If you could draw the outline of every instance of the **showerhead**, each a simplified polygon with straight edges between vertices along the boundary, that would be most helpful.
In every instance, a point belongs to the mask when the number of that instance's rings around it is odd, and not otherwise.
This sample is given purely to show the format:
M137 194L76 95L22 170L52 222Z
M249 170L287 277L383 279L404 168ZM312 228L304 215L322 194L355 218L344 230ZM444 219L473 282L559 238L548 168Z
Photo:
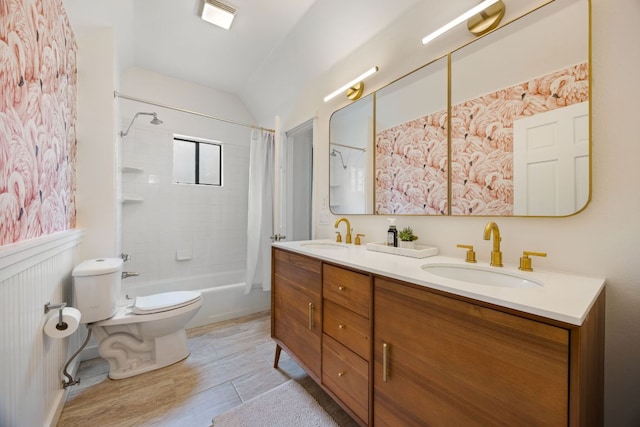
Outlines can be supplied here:
M120 136L123 137L127 136L134 122L138 116L143 115L148 115L153 116L153 119L149 122L154 125L159 125L163 123L163 121L159 120L157 117L157 113L155 112L151 113L147 112L139 112L135 114L135 115L127 128L125 132L120 131Z
M163 123L163 121L159 120L157 117L157 113L153 113L153 118L150 123L154 125L159 125Z

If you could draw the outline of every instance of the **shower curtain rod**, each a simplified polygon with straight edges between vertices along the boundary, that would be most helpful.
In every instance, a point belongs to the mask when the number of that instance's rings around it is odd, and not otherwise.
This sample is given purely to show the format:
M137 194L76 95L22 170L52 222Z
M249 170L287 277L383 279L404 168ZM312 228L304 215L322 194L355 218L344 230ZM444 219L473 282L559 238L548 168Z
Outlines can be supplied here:
M350 149L364 151L362 152L366 152L366 148L357 147L343 144L332 142L329 144L333 145L343 147Z
M254 125L217 117L210 115L177 107L171 106L148 100L127 95L114 91L114 98L117 97L160 107L182 112L199 116L232 124L248 127L254 129L258 129L269 132L275 132L275 130Z

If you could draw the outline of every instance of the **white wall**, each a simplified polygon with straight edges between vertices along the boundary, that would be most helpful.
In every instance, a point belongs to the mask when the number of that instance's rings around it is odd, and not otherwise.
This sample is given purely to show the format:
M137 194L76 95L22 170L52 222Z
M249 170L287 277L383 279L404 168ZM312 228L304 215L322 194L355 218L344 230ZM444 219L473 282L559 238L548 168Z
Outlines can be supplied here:
M81 249L81 259L85 259L117 255L119 248L118 237L119 207L117 203L118 181L114 172L117 167L118 152L113 130L116 122L116 113L113 100L113 89L115 82L115 77L113 29L104 27L87 27L75 29L78 45L78 75L77 188L76 198L77 212L77 227L86 229L86 234Z
M482 231L487 221L496 220L503 234L502 246L505 263L516 264L523 250L547 251L549 257L535 261L537 267L607 277L607 308L605 382L605 420L607 426L640 426L640 406L636 403L640 390L640 320L640 222L637 218L640 207L638 192L640 147L637 134L637 101L640 97L640 86L635 83L640 57L636 42L640 36L640 4L633 0L592 0L592 45L593 99L592 160L593 186L591 203L581 214L566 218L400 217L397 225L411 225L424 242L437 246L444 255L463 256L456 243L475 244L480 261L489 261L490 243L482 240ZM435 52L417 42L423 35L419 13L414 11L364 45L348 59L309 84L279 109L285 130L312 117L317 117L315 157L314 210L316 222L325 211L328 194L329 117L333 111L348 103L344 98L323 105L322 97L362 70L377 64L381 71L365 83L367 93L427 62ZM365 241L385 240L386 217L366 216L351 216L354 233L366 233ZM328 225L313 224L316 237L333 238L333 221Z

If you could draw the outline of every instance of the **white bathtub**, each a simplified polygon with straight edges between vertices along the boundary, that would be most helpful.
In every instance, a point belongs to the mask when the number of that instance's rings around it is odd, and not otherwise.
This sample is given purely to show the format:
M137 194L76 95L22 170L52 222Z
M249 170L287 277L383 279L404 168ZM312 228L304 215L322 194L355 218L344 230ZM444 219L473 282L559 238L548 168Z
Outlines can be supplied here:
M253 289L248 295L244 295L245 279L245 271L233 271L229 272L160 280L127 285L123 280L123 291L130 298L165 292L184 290L191 290L200 291L203 296L203 303L202 307L193 319L187 324L187 328L192 328L198 326L241 316L270 309L270 292L265 292L261 289Z

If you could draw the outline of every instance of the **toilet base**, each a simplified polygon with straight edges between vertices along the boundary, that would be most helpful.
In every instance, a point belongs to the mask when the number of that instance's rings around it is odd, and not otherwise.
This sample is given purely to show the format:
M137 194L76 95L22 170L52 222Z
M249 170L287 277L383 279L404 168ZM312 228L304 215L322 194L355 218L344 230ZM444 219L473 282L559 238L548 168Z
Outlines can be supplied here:
M123 379L165 367L178 362L188 357L190 353L187 343L186 331L181 329L160 337L139 339L139 334L134 333L135 325L120 325L117 332L112 329L107 333L104 327L94 325L92 328L99 342L98 347L100 356L109 362L109 379Z

